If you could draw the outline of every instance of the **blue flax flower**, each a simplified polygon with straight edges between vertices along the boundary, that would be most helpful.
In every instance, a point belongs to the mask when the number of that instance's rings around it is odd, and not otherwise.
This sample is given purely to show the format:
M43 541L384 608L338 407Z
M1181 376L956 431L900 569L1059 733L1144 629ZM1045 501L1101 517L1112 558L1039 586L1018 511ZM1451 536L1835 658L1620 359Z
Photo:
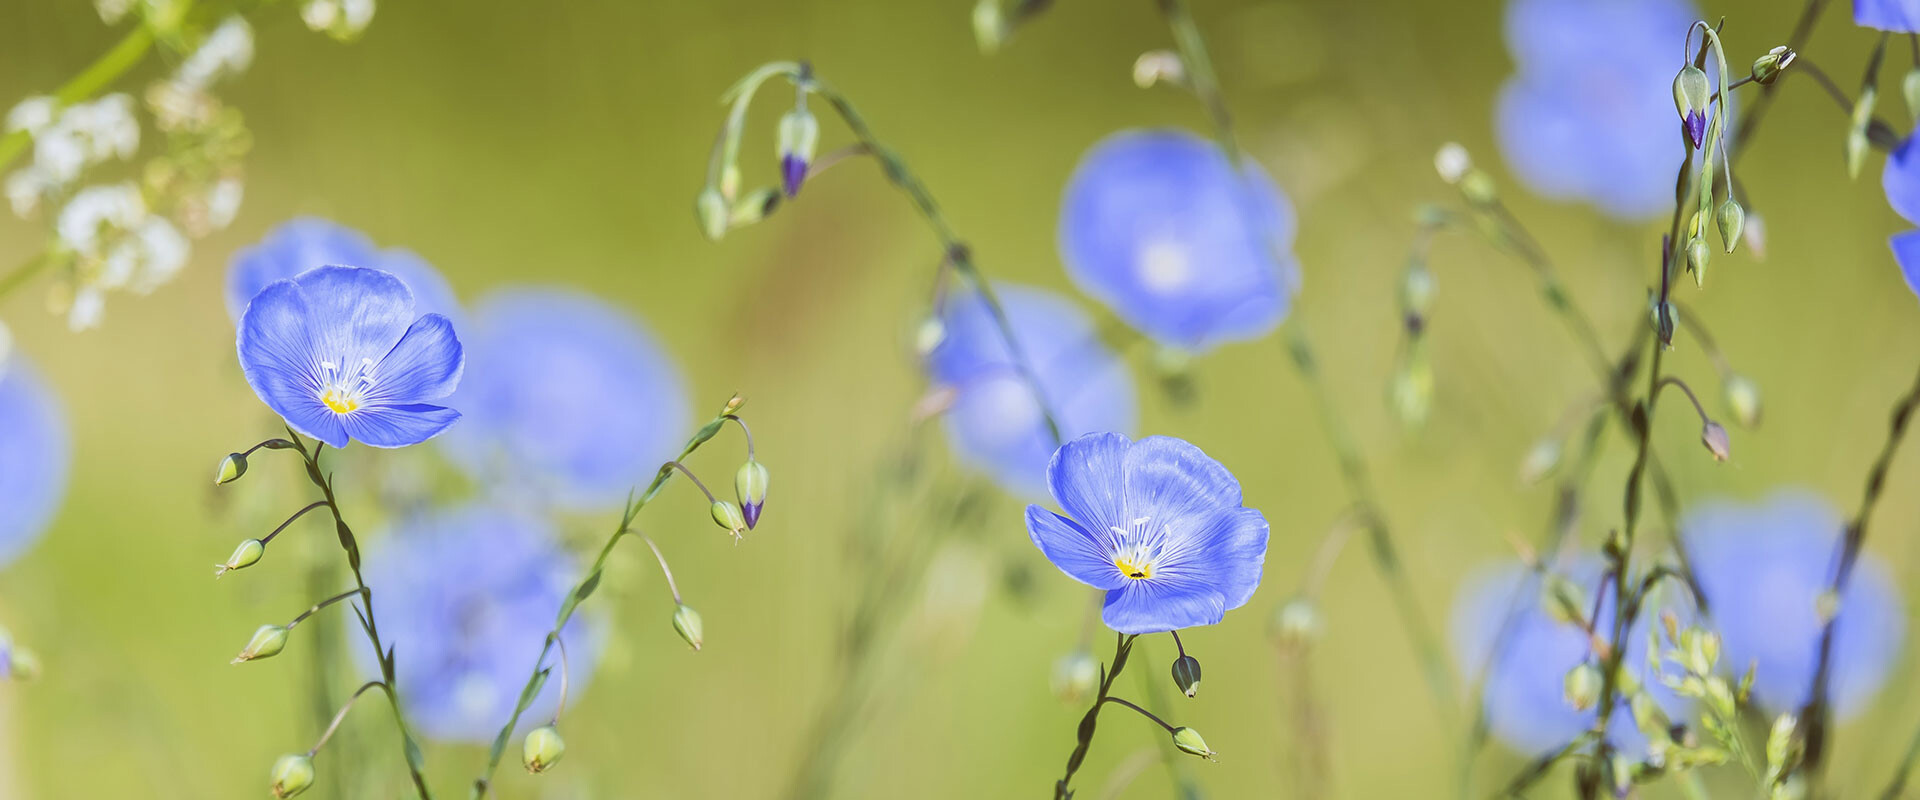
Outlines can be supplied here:
M68 477L69 443L65 421L53 393L23 355L15 353L0 365L0 568L13 561L39 538L62 502Z
M1910 137L1887 157L1883 170L1883 190L1891 207L1909 223L1920 224L1920 148L1915 137ZM1889 243L1906 284L1911 291L1920 294L1920 231L1908 231L1892 236Z
M1541 575L1517 563L1484 569L1467 580L1454 603L1450 628L1455 657L1465 677L1483 682L1483 710L1494 736L1520 753L1537 754L1557 749L1594 726L1598 708L1576 710L1565 697L1566 673L1584 662L1600 663L1587 632L1576 623L1557 619L1543 604ZM1623 668L1634 674L1669 717L1678 719L1686 704L1646 672L1647 630L1662 609L1651 606L1643 610L1630 633ZM1609 723L1608 739L1623 752L1643 754L1647 744L1625 702L1619 702ZM1580 559L1559 573L1594 598L1602 571L1597 559ZM1611 632L1616 605L1609 590L1599 608L1596 631Z
M1883 31L1912 33L1920 30L1920 0L1853 0L1854 19L1857 25Z
M1801 490L1783 490L1753 505L1713 500L1691 511L1682 521L1685 545L1723 643L1723 663L1735 673L1757 663L1753 695L1763 707L1776 712L1795 711L1807 701L1817 661L1822 626L1818 604L1831 579L1844 526L1838 514L1819 496ZM1845 716L1861 709L1891 673L1904 633L1903 603L1887 568L1869 554L1863 553L1839 602L1829 688L1836 713Z
M1093 433L1071 441L1056 452L1047 471L1052 493L1068 517L1031 504L1025 515L1031 538L1048 560L1071 578L1107 592L1102 619L1111 629L1128 634L1144 634L1219 623L1226 611L1246 604L1260 584L1269 535L1268 523L1260 511L1243 507L1240 484L1230 472L1195 446L1180 439L1155 435L1133 442L1118 433Z
M558 546L547 522L503 509L476 505L445 510L401 524L367 552L367 583L375 588L377 621L387 642L397 649L397 676L407 712L425 736L436 740L480 743L491 739L508 719L577 574L573 560ZM591 678L601 643L597 626L583 610L564 629L570 697L577 699ZM558 653L548 657L556 672L522 720L529 728L553 716L558 699ZM362 644L357 654L365 670L376 671L372 652Z
M1066 188L1059 226L1059 247L1069 275L1084 292L1111 308L1122 320L1163 345L1198 353L1223 343L1257 338L1271 331L1287 316L1300 269L1291 252L1295 230L1293 207L1268 175L1251 161L1236 170L1216 145L1186 132L1164 131L1124 131L1101 140L1081 159Z
M454 401L468 420L442 443L454 460L480 481L534 493L546 503L581 511L619 504L633 486L646 482L682 443L690 412L685 382L666 351L632 316L588 294L550 288L518 288L498 291L476 305L467 338L473 362Z
M950 295L939 312L945 336L926 358L931 379L954 392L943 422L952 447L963 461L989 474L1007 490L1028 498L1045 497L1048 462L1059 444L1048 429L1032 391L1015 366L985 302L973 291ZM1131 432L1136 423L1136 392L1128 365L1100 340L1092 320L1067 297L1040 289L1001 284L995 293L1062 429L1060 434L1069 439L1094 431Z
M415 315L413 295L398 277L376 269L327 266L269 284L251 302L238 323L238 355L247 380L259 397L294 429L338 448L352 440L387 449L415 444L440 434L461 417L457 411L428 403L450 395L459 382L464 363L462 347L448 319L440 314Z
M1682 0L1516 0L1508 6L1504 34L1517 71L1500 90L1496 111L1497 140L1508 164L1531 190L1550 199L1591 203L1609 216L1630 221L1662 214L1672 207L1675 172L1684 155L1671 85L1682 64L1682 41L1697 16L1691 4Z
M459 307L448 281L419 256L403 248L379 249L364 234L330 221L311 217L297 217L274 228L262 241L235 254L227 275L226 302L230 315L237 321L252 298L273 281L292 278L309 269L322 266L351 266L377 268L395 275L413 292L417 309L423 313L439 313L458 320Z

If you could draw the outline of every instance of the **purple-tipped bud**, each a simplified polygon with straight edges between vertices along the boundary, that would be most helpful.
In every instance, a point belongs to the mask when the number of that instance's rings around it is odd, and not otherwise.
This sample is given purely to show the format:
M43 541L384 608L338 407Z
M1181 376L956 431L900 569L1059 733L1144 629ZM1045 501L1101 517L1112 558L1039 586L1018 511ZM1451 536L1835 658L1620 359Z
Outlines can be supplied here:
M809 170L808 163L795 155L789 154L781 158L781 169L784 193L789 197L796 196Z
M795 196L808 174L818 141L819 129L817 119L802 106L785 113L778 123L777 148L782 174L784 191L789 198Z
M757 523L766 500L769 477L769 473L765 466L755 460L750 459L736 471L735 482L736 492L747 528L752 529Z
M1709 79L1702 70L1690 64L1678 72L1673 84L1673 91L1676 108L1683 122L1683 128L1692 147L1697 150L1704 144L1710 91Z
M1707 121L1704 113L1697 111L1689 111L1683 121L1683 126L1692 147L1697 150L1703 146Z

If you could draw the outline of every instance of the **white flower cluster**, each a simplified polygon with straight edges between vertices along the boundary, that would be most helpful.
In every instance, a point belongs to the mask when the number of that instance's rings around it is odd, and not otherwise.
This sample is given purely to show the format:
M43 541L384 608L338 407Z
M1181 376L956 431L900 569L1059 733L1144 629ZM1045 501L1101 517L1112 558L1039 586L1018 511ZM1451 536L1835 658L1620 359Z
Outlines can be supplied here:
M128 183L87 187L76 194L63 209L55 226L61 245L75 257L76 287L67 311L69 327L77 331L97 326L107 290L127 290L146 293L171 280L186 264L190 247L187 239L169 218L152 212L138 186Z
M131 96L115 93L91 102L59 108L53 97L33 96L16 105L6 116L7 133L26 132L34 142L33 163L9 175L4 187L15 214L25 217L34 213L43 201L67 189L86 168L113 159L130 159L139 149L140 129L134 115Z
M376 0L308 0L301 6L301 16L308 28L314 31L325 33L340 41L349 41L359 36L372 20L376 7Z

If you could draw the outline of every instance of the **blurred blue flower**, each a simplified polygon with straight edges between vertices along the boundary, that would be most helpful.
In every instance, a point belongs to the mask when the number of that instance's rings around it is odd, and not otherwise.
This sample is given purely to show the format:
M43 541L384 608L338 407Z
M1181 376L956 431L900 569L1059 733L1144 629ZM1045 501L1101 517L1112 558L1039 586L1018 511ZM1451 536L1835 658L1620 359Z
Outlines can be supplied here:
M1898 148L1888 154L1883 169L1883 191L1891 207L1902 217L1912 224L1920 225L1920 145L1916 145L1916 137L1909 136Z
M1299 280L1299 267L1291 252L1295 231L1294 212L1287 198L1255 162L1235 171L1217 146L1190 133L1164 130L1120 132L1100 141L1081 159L1066 188L1059 228L1059 247L1069 275L1084 292L1111 308L1122 320L1163 345L1199 353L1223 343L1259 338L1284 320Z
M1596 661L1588 634L1576 623L1557 620L1543 604L1541 575L1516 563L1481 570L1465 582L1454 604L1450 628L1455 658L1468 681L1483 680L1483 708L1493 735L1520 753L1537 754L1557 749L1594 726L1598 709L1576 710L1565 697L1565 675L1582 662ZM1635 675L1669 717L1678 718L1686 703L1646 673L1647 629L1661 609L1646 608L1630 633L1623 667ZM1643 753L1647 745L1625 702L1620 702L1609 723L1608 739L1625 753ZM1602 569L1596 558L1576 561L1560 574L1593 598ZM1610 590L1601 604L1596 629L1610 632L1616 607Z
M1920 296L1920 230L1911 230L1890 237L1889 243L1904 280L1910 291Z
M391 448L415 444L438 435L460 418L460 412L427 403L449 396L458 385L464 362L462 347L448 319L440 314L416 315L411 292L397 277L376 269L327 266L269 284L251 302L239 322L238 355L247 380L258 396L293 428L339 449L355 438L372 446Z
M1069 517L1032 504L1027 508L1026 521L1033 542L1056 567L1073 579L1107 592L1102 620L1120 633L1143 634L1218 623L1227 611L1244 605L1260 585L1270 526L1260 511L1243 507L1240 484L1230 472L1195 446L1180 439L1155 435L1135 442L1118 433L1092 433L1069 442L1055 453L1047 471L1052 493Z
M435 740L474 742L489 741L508 719L577 573L575 562L556 543L548 522L495 507L475 505L444 510L405 522L369 549L365 568L368 584L376 589L376 610L384 638L397 649L397 676L408 713L424 735ZM577 699L590 680L599 652L600 630L583 610L565 628L570 698ZM526 728L542 724L554 714L558 698L558 653L548 658L556 671L522 721ZM378 674L373 652L356 636L357 655L364 670Z
M1014 365L986 303L974 292L949 295L939 312L944 336L926 359L931 379L954 392L944 420L949 441L961 460L989 474L1007 490L1032 500L1046 496L1048 463L1057 447L1030 389ZM1035 370L1046 399L1068 440L1093 431L1131 432L1136 424L1136 391L1128 365L1100 340L1092 320L1067 297L1040 289L1000 284L994 288L1022 349Z
M1753 697L1773 712L1793 711L1806 703L1817 660L1822 625L1816 604L1830 581L1844 524L1833 508L1817 495L1801 490L1782 490L1755 504L1709 501L1690 511L1682 521L1684 540L1714 622L1723 639L1723 664L1740 673L1751 663L1757 663ZM1899 653L1904 631L1903 601L1885 566L1863 552L1840 602L1829 687L1835 711L1843 717L1861 709L1887 678Z
M65 420L51 390L24 356L16 352L0 365L0 568L12 562L39 538L62 502L68 477L69 443Z
M1856 24L1864 27L1893 32L1920 32L1920 0L1854 0L1853 9Z
M478 303L465 337L472 363L454 400L468 420L442 442L449 455L479 481L532 494L545 503L585 511L619 504L634 485L644 484L683 442L690 414L686 384L667 352L632 316L586 293L554 288L516 288L496 292Z
M1632 220L1663 214L1672 207L1676 169L1685 155L1671 86L1682 63L1683 39L1697 15L1690 2L1673 0L1515 0L1507 7L1505 36L1517 70L1501 89L1496 110L1497 140L1510 167L1532 191L1555 200L1589 202L1611 217Z
M309 269L329 265L377 268L397 276L414 294L416 309L423 313L438 313L459 320L459 305L447 280L416 254L404 249L377 249L371 240L357 231L323 219L299 216L274 228L262 241L235 254L226 278L226 303L231 317L238 321L252 298L274 281L292 278Z

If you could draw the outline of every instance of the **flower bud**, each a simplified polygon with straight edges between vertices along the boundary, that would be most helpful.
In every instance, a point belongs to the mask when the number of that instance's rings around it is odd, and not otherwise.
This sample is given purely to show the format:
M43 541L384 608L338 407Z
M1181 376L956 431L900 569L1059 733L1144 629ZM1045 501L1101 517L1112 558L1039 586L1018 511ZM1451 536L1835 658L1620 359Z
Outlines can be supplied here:
M1719 208L1716 217L1717 225L1726 253L1732 253L1741 238L1745 221L1744 207L1729 197Z
M244 475L248 467L248 461L246 456L240 453L231 453L223 459L216 473L216 485L223 485L237 480Z
M760 462L750 459L737 470L735 477L736 493L746 527L751 530L757 523L767 496L769 472Z
M736 538L740 537L747 527L743 512L739 506L729 501L717 500L712 503L710 509L711 515L716 524L732 533Z
M1710 675L1715 671L1720 653L1720 638L1710 631L1695 628L1685 631L1682 636L1682 643L1685 649L1685 666L1696 675Z
M1689 241L1687 249L1687 258L1688 266L1696 281L1696 286L1703 286L1705 270L1710 260L1711 253L1704 237L1697 235Z
M241 569L252 565L260 561L263 556L265 548L264 543L257 539L247 539L240 544L225 563L214 566L214 577L219 578L229 571Z
M1589 600L1584 589L1560 573L1550 573L1546 578L1543 585L1543 607L1552 619L1563 624L1581 625L1585 623Z
M553 725L546 725L535 729L527 734L523 743L523 763L528 772L536 774L544 772L554 766L565 753L565 743Z
M1903 79L1903 96L1911 116L1920 118L1920 67L1916 67L1908 72Z
M1208 747L1198 732L1188 727L1179 727L1172 732L1174 745L1181 751L1213 761L1216 753Z
M1075 705L1093 692L1099 680L1099 664L1084 647L1059 658L1054 664L1051 679L1051 687L1056 697L1066 704Z
M783 196L780 191L770 187L760 187L742 197L732 205L727 219L729 227L742 227L758 223L771 214L778 206Z
M1563 446L1559 439L1549 436L1535 443L1522 461L1519 473L1519 480L1526 485L1533 485L1551 475L1560 462Z
M1463 195L1471 202L1477 205L1485 205L1494 201L1497 197L1496 186L1491 176L1483 170L1473 168L1469 168L1458 184Z
M787 197L795 197L807 175L816 150L819 134L818 120L805 107L796 107L782 116L778 123L777 138L777 151L782 174L784 191Z
M1389 404L1399 422L1409 430L1416 429L1423 425L1430 412L1434 379L1431 361L1424 348L1416 346L1410 349L1400 368L1396 371L1389 388Z
M272 769L272 781L271 790L274 797L282 800L301 794L313 784L315 777L315 771L309 756L288 754L281 757L276 761Z
M914 345L915 353L922 359L930 358L933 352L947 340L947 330L944 321L938 317L930 316L923 320L916 328L914 334Z
M1704 142L1710 87L1707 75L1698 67L1688 64L1677 74L1673 84L1673 92L1677 110L1682 120L1685 133L1693 149L1699 149Z
M1760 424L1762 413L1760 393L1756 384L1748 378L1736 374L1728 378L1723 384L1723 396L1724 402L1731 415L1741 427L1752 430Z
M1601 675L1599 669L1590 662L1582 662L1567 672L1563 680L1563 695L1566 702L1576 711L1586 711L1596 705L1601 688Z
M1458 184L1472 167L1471 159L1467 150L1457 142L1447 142L1440 147L1435 156L1434 164L1437 172L1443 181L1449 184Z
M1436 287L1434 274L1418 259L1410 261L1403 274L1399 289L1399 298L1403 312L1409 316L1426 317L1431 309Z
M1757 261L1765 259L1766 242L1765 227L1762 216L1757 213L1747 213L1743 232L1744 242L1752 258Z
M1703 426L1702 435L1703 444L1717 461L1726 462L1730 456L1730 442L1728 433L1724 427L1713 421L1709 421Z
M1202 672L1200 662L1190 655L1182 655L1172 664L1172 674L1178 688L1190 698L1196 696L1200 684Z
M727 201L717 188L707 187L700 192L697 199L696 212L704 234L710 241L719 241L727 231L730 213Z
M1147 89L1163 82L1181 86L1186 83L1185 64L1176 53L1166 50L1153 50L1141 54L1135 61L1132 75L1135 85L1142 89Z
M1870 142L1867 132L1873 118L1874 107L1877 100L1877 92L1874 87L1868 86L1863 88L1852 110L1851 126L1846 144L1847 167L1850 178L1856 178L1864 165Z
M672 620L673 627L676 631L696 652L701 649L703 641L703 623L700 614L688 605L678 604Z
M995 53L1004 42L1007 34L1004 17L997 0L979 0L973 11L972 21L977 44L983 53L990 54Z
M1649 309L1653 328L1661 344L1664 349L1672 349L1672 341L1678 321L1678 312L1671 302L1660 302L1657 297L1650 298Z
M1787 68L1797 56L1796 52L1784 46L1776 46L1753 62L1751 70L1751 75L1754 81L1763 85L1770 85L1778 77L1779 73Z
M1277 609L1271 622L1271 634L1279 645L1290 650L1304 650L1316 641L1322 633L1323 623L1312 601L1304 597L1297 597L1289 600Z
M289 629L285 626L268 624L258 628L246 646L230 663L235 664L272 657L283 651L287 641Z

